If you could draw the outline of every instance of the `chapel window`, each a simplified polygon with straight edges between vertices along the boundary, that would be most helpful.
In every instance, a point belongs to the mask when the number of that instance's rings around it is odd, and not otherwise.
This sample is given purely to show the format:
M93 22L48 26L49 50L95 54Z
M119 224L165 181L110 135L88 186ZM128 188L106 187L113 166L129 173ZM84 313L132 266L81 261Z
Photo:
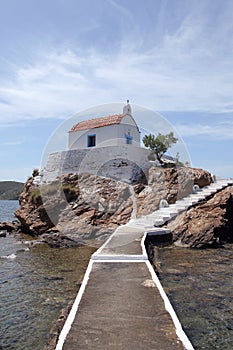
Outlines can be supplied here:
M87 138L87 147L95 147L96 145L96 135L88 135Z

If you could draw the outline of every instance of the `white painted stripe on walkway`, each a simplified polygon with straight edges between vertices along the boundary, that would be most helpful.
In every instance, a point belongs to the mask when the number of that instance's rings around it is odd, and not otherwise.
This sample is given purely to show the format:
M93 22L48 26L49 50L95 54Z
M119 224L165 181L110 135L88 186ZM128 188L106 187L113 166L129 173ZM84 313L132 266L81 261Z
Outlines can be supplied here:
M152 266L148 260L146 263L149 270L151 274L153 280L156 286L159 291L162 298L164 302L165 308L170 315L175 326L177 336L181 341L182 342L185 349L186 350L194 350L194 348L183 329L181 324L169 300Z
M148 259L144 260L134 259L136 260L132 259L124 259L126 260L121 259L117 259L117 256L115 256L115 259L96 260L93 261L93 263L100 263L98 264L105 263L145 263L149 260Z
M147 260L147 256L145 256L141 254L130 254L122 255L114 254L116 255L110 254L104 254L106 255L100 254L102 255L98 255L92 256L92 260L95 261L110 261L117 260L122 261L122 260L126 261L128 260L136 261L134 260L142 261Z
M58 342L56 346L55 350L62 350L65 340L71 328L73 322L75 318L80 302L85 290L92 268L93 262L94 261L90 260L80 288L73 305L65 323L61 332L59 336Z
M147 236L147 232L145 232L141 240L142 255L148 259L148 257L145 245L145 240Z
M105 242L93 255L92 253L92 257L93 257L100 254L101 252L111 240L112 238L115 234L117 230L115 230Z

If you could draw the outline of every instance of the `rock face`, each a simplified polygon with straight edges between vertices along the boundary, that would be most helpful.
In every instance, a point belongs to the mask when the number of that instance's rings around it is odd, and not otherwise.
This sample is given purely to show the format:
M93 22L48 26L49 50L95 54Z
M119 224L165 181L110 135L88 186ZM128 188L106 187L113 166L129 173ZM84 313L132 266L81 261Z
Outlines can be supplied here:
M60 246L67 246L79 245L83 239L96 240L101 237L102 239L112 233L119 224L124 224L130 219L133 208L130 189L128 185L113 180L85 174L81 176L72 174L65 175L56 181L48 185L43 185L39 187L33 184L33 179L28 180L20 197L20 208L16 210L15 214L21 224L21 231L35 236L44 234L42 239L51 245Z
M20 207L15 213L21 225L21 230L34 236L41 236L41 240L56 246L70 246L80 244L85 240L103 240L119 226L129 221L131 217L138 217L152 212L158 208L161 199L166 199L169 203L173 203L179 198L183 197L192 192L193 183L202 187L211 183L211 175L204 170L188 168L166 169L151 167L147 176L147 184L139 183L135 185L131 185L111 179L87 174L79 175L73 174L65 175L50 184L38 186L33 183L33 177L28 180L20 197Z
M177 245L195 248L218 247L225 243L233 243L233 186L228 186L228 187L220 191L210 198L205 202L194 207L177 217L174 221L166 226L171 229L173 234L173 242Z
M53 326L50 331L49 338L49 339L43 350L55 350L59 337L60 334L67 318L72 307L73 303L73 301L71 301L65 308L61 310L60 314L57 320Z
M17 232L20 228L19 222L15 221L11 222L1 222L0 225L0 231L3 232L9 232L9 233L13 232Z
M156 168L153 167L149 169L148 180L148 186L143 187L140 185L136 185L135 190L137 194L137 207L138 205L137 215L139 216L148 214L154 211L158 208L160 200L165 199L171 204L176 202L176 200L184 197L191 193L194 184L198 185L200 188L209 185L212 181L211 174L208 172L201 169L187 168L170 168L166 169Z

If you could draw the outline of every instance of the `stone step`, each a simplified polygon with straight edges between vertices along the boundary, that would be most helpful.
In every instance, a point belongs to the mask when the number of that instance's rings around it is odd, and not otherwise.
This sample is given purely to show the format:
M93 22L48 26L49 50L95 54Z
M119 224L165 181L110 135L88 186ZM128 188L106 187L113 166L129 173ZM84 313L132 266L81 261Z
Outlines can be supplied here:
M174 212L175 214L177 211L176 209L170 206L168 206L168 207L160 209L157 211L160 216L161 213L161 215L165 214L165 216L168 212L171 216Z
M173 215L170 213L169 212L165 213L160 213L159 211L148 215L148 218L152 220L158 219L169 220Z
M208 191L211 191L211 193L215 193L225 187L226 186L221 187L223 186L217 186L219 187L212 188L208 188L202 191L204 192L204 193Z
M186 207L187 208L198 203L200 200L199 198L191 199L192 198L189 198L181 200L178 204L185 205Z
M157 220L163 219L161 220L166 220L166 221L176 216L179 212L179 210L175 209L177 210L171 209L173 210L162 213L160 212L161 211L155 212L149 215L149 218L155 220L159 219Z
M171 208L178 211L179 212L180 212L186 209L187 207L187 205L183 203L179 203L177 202L174 204L172 204L168 207L172 207Z
M165 222L165 221L157 219L154 221L154 226L157 227L158 227L164 224Z
M162 225L171 219L177 216L180 212L184 211L190 207L205 199L219 190L227 186L229 182L233 184L233 180L228 181L219 181L210 185L200 189L197 193L190 194L190 195L179 200L165 208L161 208L157 210L150 214L135 220L127 225L129 225L132 227L145 227L145 230L154 226L158 227Z
M214 189L205 189L207 190L202 190L204 191L200 192L206 196L212 195L212 194L216 193L216 190Z
M141 220L143 219L137 219L133 222L131 222L126 225L129 227L142 227L146 229L149 228L153 228L154 224L154 221L153 220L145 219Z
M183 199L183 200L190 199L204 199L205 198L205 194L203 193L195 193L197 194L192 194L184 198Z
M222 182L220 183L215 183L210 185L203 188L203 189L207 188L205 189L211 189L209 188L214 189L220 189L229 185L228 182Z

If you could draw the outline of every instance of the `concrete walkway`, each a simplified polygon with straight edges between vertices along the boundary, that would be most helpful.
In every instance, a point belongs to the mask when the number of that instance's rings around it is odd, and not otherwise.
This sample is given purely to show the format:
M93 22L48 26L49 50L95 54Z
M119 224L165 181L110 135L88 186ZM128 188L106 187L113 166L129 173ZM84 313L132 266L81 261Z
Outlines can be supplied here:
M163 301L157 289L151 279L151 275L145 262L95 262L92 267L89 280L79 306L78 313L74 320L73 324L65 342L63 349L66 350L89 349L98 350L108 349L141 350L156 349L160 350L164 349L183 349L182 343L178 338L174 329L174 325L168 313L165 309Z
M158 227L175 216L224 187L233 183L228 181L219 181L190 196L178 201L174 204L139 219L134 219L124 226L120 226L100 248L93 254L88 266L84 279L74 304L59 338L56 350L92 349L145 350L151 349L160 350L182 349L193 350L193 347L183 330L181 325L148 259L145 247L145 239L147 235L161 235L170 233Z

